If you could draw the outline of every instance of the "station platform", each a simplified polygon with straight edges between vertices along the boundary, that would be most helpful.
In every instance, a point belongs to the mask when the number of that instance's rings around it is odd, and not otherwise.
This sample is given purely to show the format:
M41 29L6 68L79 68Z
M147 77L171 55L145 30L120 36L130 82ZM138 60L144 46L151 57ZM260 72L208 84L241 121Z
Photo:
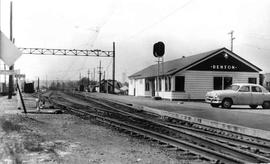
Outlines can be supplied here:
M144 109L147 111L155 112L155 113L163 115L176 117L199 123L203 123L210 126L213 126L248 134L249 135L257 136L263 138L270 138L270 109L262 109L262 107L258 107L257 109L252 109L247 106L234 106L230 109L216 108L211 107L209 104L202 102L175 101L163 100L155 100L151 98L144 97L140 97L121 95L116 95L100 93L83 93L85 94L89 94L97 97L110 99L116 101L117 101Z
M0 96L0 116L4 114L17 114L24 113L24 111L22 105L17 105L22 102L18 101L19 97L16 95L10 99L9 100L7 96ZM52 109L48 108L51 104L50 105L47 101L45 105L46 106L47 106L46 108L42 108L39 110L37 110L36 102L36 98L31 94L23 94L24 103L27 111L27 114L58 114L62 112L59 112L59 109Z

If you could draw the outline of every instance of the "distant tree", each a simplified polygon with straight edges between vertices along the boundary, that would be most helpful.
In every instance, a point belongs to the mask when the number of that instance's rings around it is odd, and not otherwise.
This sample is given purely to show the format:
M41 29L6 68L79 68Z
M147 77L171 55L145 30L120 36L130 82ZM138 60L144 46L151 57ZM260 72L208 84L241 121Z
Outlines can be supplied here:
M60 82L57 81L56 88L56 89L60 90L58 89L61 89L61 85Z
M49 89L54 90L56 90L56 83L54 81L50 84Z
M97 85L97 81L90 80L90 85Z
M78 81L78 85L80 85L87 86L88 84L88 78L84 77Z
M129 84L128 82L124 82L123 85L123 86L127 86L128 88Z
M76 87L75 83L77 82L71 81L66 81L65 84L66 89L74 89Z
M61 86L61 90L65 90L66 89L66 85L65 82L62 82Z
M88 78L87 77L83 77L82 79L77 82L77 85L84 85L86 87L88 84ZM89 80L89 85L96 85L98 82L97 81Z

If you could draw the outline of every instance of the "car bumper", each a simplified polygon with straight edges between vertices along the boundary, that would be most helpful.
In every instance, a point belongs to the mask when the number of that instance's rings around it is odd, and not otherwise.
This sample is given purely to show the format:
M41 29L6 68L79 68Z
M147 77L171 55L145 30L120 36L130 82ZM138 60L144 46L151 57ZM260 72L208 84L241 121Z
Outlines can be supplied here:
M220 104L223 102L221 100L217 99L212 99L206 98L205 101L206 103L215 104Z

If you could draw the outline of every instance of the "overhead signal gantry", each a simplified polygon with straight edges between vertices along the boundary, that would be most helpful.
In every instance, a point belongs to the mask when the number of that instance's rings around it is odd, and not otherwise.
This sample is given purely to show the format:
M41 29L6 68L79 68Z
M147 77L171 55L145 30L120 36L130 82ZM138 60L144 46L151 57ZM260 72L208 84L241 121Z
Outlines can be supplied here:
M113 59L113 66L112 70L113 82L113 94L115 90L115 42L113 42L113 50L111 51L105 51L97 49L92 50L88 50L70 49L58 49L40 48L17 48L23 53L21 54L26 54L43 55L49 55L72 56L77 56L96 57L112 57Z

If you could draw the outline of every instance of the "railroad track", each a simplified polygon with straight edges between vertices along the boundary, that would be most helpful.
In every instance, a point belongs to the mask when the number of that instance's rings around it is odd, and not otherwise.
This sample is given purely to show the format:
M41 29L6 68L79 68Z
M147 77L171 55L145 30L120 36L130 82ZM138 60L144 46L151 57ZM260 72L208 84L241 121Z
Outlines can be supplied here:
M136 113L137 115L150 117L151 118L161 119L168 125L184 129L191 131L197 131L195 132L200 133L209 137L210 137L214 135L216 139L221 138L224 140L230 140L242 145L244 144L248 146L260 148L262 150L266 151L270 151L270 140L268 140L252 136L222 129L217 128L208 126L201 124L186 121L168 117L161 117L155 114L151 113L144 112L142 111L120 102L110 100L105 98L99 99L95 97L82 95L83 94L76 94L71 96L78 96L76 97L88 101L91 99L91 101L95 100L95 102L99 101L99 105L102 101L103 103L101 104L108 106L114 106L114 108L116 108L132 113ZM257 151L259 150L254 150Z
M247 144L245 140L238 139L237 141L233 140L232 138L219 136L204 130L198 128L194 132L194 128L189 126L181 125L159 119L158 117L151 115L147 115L131 107L126 106L122 104L111 102L106 100L101 102L99 99L87 97L77 94L72 103L70 99L65 99L69 96L61 94L61 96L55 97L52 101L55 105L84 117L89 116L93 117L99 121L132 134L155 140L159 142L167 147L184 150L186 152L190 152L196 156L201 160L207 160L216 163L265 163L270 162L269 155L270 148L265 145L267 141L263 141L264 144L259 144L251 143ZM76 101L87 101L88 105L82 105Z

